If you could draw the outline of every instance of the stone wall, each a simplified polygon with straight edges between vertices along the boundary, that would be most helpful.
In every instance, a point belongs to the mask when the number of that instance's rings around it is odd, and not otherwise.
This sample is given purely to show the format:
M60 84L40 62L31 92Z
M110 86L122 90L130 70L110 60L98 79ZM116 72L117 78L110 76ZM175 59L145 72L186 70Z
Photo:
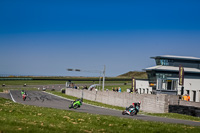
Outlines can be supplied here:
M200 117L200 103L198 102L184 101L180 99L179 100L179 96L168 95L168 99L169 111L171 113L176 113L188 115Z
M120 93L119 92L107 91L101 92L103 91L97 91L79 90L75 89L67 88L65 92L68 96L69 95L77 97L82 97L82 91L83 93L83 98L88 100L95 101L107 104L116 106L127 107L133 103L134 102L142 101L141 102L141 110L146 111L144 112L161 113L167 113L168 111L168 96L165 94L159 94L155 95L147 94L136 94L124 92Z
M185 101L179 99L179 96L175 95L157 94L158 95L144 94L138 94L123 92L122 93L110 91L106 91L102 92L103 91L98 91L92 90L94 91L71 89L72 88L67 88L65 92L65 94L77 97L82 97L83 94L83 98L88 100L95 101L111 105L123 107L127 107L133 103L134 102L142 101L141 102L141 110L146 112L157 113L167 113L169 112L183 114L195 116L199 116L200 118L200 104L199 102L195 102Z

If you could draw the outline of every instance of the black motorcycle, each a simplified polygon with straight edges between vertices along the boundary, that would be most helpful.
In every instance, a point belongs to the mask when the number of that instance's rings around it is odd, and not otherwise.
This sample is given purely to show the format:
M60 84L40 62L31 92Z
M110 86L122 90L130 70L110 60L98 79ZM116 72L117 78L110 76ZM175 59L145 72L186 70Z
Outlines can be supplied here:
M129 116L137 115L138 111L139 113L140 105L139 104L137 105L134 106L136 107L126 108L127 109L123 111L122 114L123 115L131 115Z

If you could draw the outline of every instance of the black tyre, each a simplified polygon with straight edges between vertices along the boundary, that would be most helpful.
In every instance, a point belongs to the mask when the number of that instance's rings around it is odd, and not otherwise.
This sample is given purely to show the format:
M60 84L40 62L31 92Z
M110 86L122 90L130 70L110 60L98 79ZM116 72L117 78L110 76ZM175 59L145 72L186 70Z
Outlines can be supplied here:
M69 109L73 108L72 107L72 105L69 105Z
M78 104L75 104L74 107L74 109L77 109L78 108Z
M124 111L123 110L122 115L125 115L127 113Z
M26 97L24 97L23 100L24 102L26 99Z
M132 116L136 113L135 112L131 111L130 114L130 116Z

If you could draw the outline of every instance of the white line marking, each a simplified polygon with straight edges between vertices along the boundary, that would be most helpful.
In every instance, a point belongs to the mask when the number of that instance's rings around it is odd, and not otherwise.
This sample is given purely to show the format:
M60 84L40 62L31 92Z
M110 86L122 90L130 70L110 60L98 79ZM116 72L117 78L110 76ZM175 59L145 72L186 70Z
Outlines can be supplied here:
M11 97L14 103L15 102L16 102L13 97L10 91L9 92Z

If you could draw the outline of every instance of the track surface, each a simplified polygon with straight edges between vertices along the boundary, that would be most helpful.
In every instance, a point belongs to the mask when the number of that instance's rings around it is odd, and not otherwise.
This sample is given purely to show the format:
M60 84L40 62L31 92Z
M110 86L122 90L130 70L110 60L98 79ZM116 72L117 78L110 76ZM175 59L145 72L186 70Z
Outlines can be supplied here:
M50 94L40 91L27 91L28 96L26 100L27 101L23 101L19 90L11 90L10 93L10 95L13 101L15 101L15 102L29 105L33 105L43 107L47 107L60 109L71 110L67 107L71 104L71 101L67 99L63 98ZM124 115L120 114L123 113L120 111L104 108L94 106L82 103L84 104L79 108L75 110L76 109L70 109L79 112L84 112L88 113L106 115L115 116L133 119L145 120L150 121L164 122L168 123L183 124L195 126L200 126L200 122L198 122L183 120L174 119L164 118L151 116L143 115L132 116Z

